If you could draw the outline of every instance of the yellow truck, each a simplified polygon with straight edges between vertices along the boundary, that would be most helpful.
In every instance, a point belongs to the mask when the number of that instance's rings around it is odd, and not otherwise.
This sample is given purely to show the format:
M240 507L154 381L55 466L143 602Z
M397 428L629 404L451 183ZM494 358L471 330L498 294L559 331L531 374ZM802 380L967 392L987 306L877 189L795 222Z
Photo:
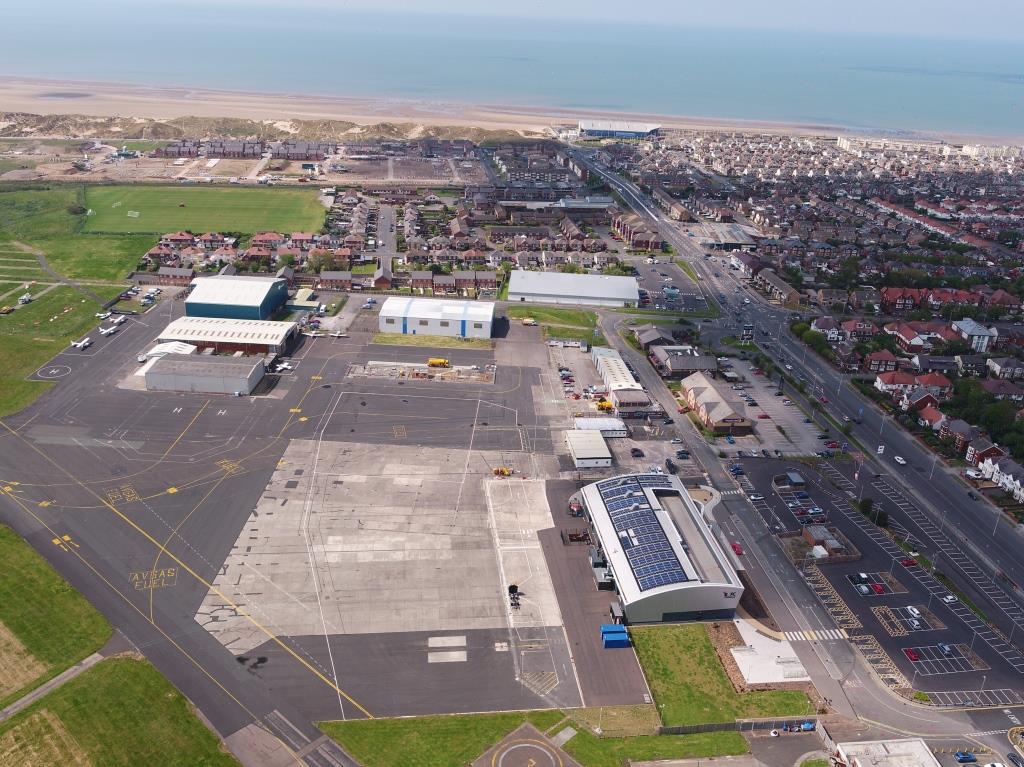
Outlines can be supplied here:
M437 368L446 368L450 367L450 361L446 358L429 358L427 362L428 367Z

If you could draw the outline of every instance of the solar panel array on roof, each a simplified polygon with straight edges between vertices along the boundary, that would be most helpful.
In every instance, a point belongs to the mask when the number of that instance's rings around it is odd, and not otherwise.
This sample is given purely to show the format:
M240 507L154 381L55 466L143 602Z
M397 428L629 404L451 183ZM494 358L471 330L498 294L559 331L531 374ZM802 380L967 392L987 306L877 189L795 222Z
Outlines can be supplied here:
M669 477L657 475L645 475L640 477L630 476L607 480L596 484L640 590L644 591L674 583L682 583L688 580L680 562L644 492L644 488L657 487L672 488Z

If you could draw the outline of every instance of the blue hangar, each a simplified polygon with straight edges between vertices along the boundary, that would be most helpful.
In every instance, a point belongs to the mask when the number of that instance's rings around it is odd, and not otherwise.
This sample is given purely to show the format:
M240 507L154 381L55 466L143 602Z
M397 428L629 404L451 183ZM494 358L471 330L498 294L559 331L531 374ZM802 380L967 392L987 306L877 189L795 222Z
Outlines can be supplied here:
M185 316L192 317L261 320L270 319L288 300L288 289L286 280L272 277L214 275L196 278L191 282L192 290L185 300Z

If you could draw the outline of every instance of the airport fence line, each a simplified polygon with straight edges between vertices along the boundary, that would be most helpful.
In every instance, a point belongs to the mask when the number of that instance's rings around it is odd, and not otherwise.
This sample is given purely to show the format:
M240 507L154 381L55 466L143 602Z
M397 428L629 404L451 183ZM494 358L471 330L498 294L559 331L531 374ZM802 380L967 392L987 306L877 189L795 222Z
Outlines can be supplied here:
M679 735L715 732L735 731L744 732L767 731L789 732L814 731L820 726L817 717L812 716L804 718L738 720L726 722L671 726L663 726L659 728L659 735ZM808 723L812 727L805 727Z

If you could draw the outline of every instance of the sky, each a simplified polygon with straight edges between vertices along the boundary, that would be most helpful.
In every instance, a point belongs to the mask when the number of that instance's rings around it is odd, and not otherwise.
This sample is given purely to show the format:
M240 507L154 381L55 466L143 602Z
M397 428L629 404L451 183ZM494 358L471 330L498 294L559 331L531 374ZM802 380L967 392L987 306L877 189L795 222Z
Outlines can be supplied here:
M617 0L419 0L161 0L163 8L200 4L204 6L276 6L296 9L326 7L383 12L489 15L499 17L556 21L583 18L696 28L712 26L780 30L808 30L834 33L1012 40L1024 40L1024 3L1014 0L837 0L648 0L628 4ZM82 0L38 0L32 3L17 3L12 10L19 15L59 18L60 9L81 5ZM88 6L94 11L130 9L135 3L124 0L93 0Z

